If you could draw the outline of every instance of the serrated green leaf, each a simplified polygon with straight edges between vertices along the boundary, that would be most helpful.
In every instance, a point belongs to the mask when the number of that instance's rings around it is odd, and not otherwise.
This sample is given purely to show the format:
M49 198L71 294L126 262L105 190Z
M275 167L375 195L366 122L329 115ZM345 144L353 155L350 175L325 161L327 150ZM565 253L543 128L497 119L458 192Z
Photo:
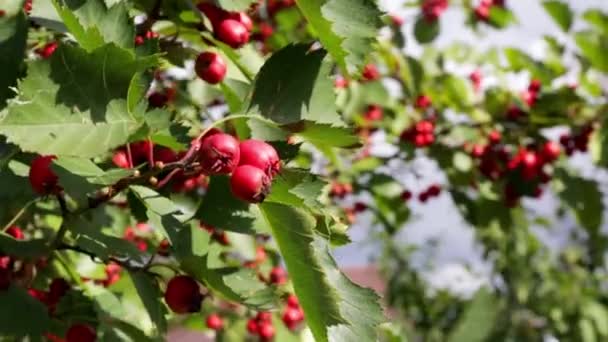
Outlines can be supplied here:
M569 30L572 24L573 18L573 14L567 3L557 0L549 0L541 3L547 12L553 19L560 28L565 32Z
M129 273L134 285L153 323L154 323L159 334L164 334L167 329L167 322L165 317L167 313L167 310L161 299L162 297L162 293L155 278L146 273L134 271Z
M266 221L271 228L287 267L296 293L306 316L307 323L317 341L376 341L376 326L383 320L381 307L378 303L378 297L371 290L362 288L354 284L339 271L333 259L328 252L328 245L322 240L314 237L315 219L304 210L276 203L264 203L259 205Z
M218 4L224 9L230 11L246 11L251 5L252 4L256 2L255 0L218 0Z
M353 129L344 127L338 127L327 124L322 124L311 122L305 122L304 130L296 132L296 135L301 137L314 145L328 146L346 148L355 148L361 146L360 139L355 134Z
M15 86L21 70L21 65L25 56L25 51L27 35L27 22L23 13L20 13L13 17L0 17L0 64L4 70L0 74L0 109L4 108L6 100L16 95L10 87Z
M588 59L592 66L603 72L608 72L608 60L605 56L605 52L608 48L608 36L598 34L597 32L589 31L583 31L575 34L574 38L577 45L581 51L584 57Z
M27 77L19 83L19 96L8 104L8 113L0 122L0 133L6 135L8 141L15 143L25 151L66 156L95 157L127 142L129 136L137 130L141 123L143 114L132 115L128 112L125 98L132 77L139 70L144 70L156 64L156 57L138 61L132 54L113 45L106 45L90 53L75 47L63 45L54 54L50 62L38 61L30 65Z
M56 9L66 26L74 36L80 45L87 51L92 51L100 47L106 43L113 43L120 47L130 49L134 46L134 37L135 31L133 23L128 14L128 9L125 2L120 2L107 9L104 0L53 0Z
M325 52L321 50L310 51L310 46L305 44L290 45L277 52L264 64L255 81L249 112L257 113L280 124L293 124L303 120L308 120L328 124L343 125L336 108L333 86L329 76L331 65L325 61Z
M381 13L374 1L366 0L297 0L297 4L325 48L345 73L353 73L365 63L370 47L375 40L378 31L382 25Z

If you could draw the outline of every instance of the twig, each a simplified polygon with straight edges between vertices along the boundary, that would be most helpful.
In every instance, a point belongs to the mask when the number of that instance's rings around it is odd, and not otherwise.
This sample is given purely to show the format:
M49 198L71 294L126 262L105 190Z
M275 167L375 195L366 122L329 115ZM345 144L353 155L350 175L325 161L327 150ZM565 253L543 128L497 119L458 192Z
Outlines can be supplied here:
M37 202L40 198L36 198L26 203L8 223L2 228L2 232L6 232L8 228L9 228L14 225L17 220L24 214L29 206Z
M60 206L62 218L62 222L58 231L51 243L50 247L51 251L56 249L62 242L64 237L67 232L68 228L67 222L69 218L69 212L65 198L63 193L56 194L56 197Z

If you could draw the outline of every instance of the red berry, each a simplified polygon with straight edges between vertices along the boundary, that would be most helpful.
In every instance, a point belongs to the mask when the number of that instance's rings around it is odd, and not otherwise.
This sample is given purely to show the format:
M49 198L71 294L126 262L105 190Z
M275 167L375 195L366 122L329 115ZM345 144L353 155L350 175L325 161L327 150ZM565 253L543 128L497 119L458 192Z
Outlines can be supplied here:
M51 168L52 161L57 157L52 155L50 156L39 156L34 159L31 164L29 174L29 181L34 191L39 194L44 195L55 193L58 193L61 189L58 185L58 178Z
M419 96L418 96L415 102L415 107L421 109L425 109L429 107L432 103L431 98L425 95L421 95Z
M258 324L256 319L249 319L247 323L247 331L251 334L258 334Z
M487 146L479 144L475 144L472 149L471 154L472 156L476 158L480 158L484 156L487 148Z
M535 104L538 97L536 92L531 91L527 90L522 93L522 98L525 103L529 106L531 107Z
M215 314L212 314L207 317L206 322L206 326L210 329L215 330L217 331L222 329L224 324L222 319L219 315Z
M150 107L153 108L161 108L165 106L169 101L168 96L160 92L154 92L148 96L148 102Z
M220 133L218 134L214 134L204 139L199 150L199 159L204 172L209 175L214 174L228 174L234 171L239 163L241 153L238 140L232 136L224 133Z
M262 341L268 341L273 338L275 334L275 330L274 326L270 323L265 322L260 324L259 323L258 332L259 335Z
M197 75L202 79L211 84L215 84L219 83L223 80L225 76L227 71L227 67L225 62L223 58L218 54L213 52L202 52L198 57L196 61L195 68Z
M368 207L367 204L366 204L362 202L356 202L354 205L353 210L358 213L358 212L362 212L366 210L367 210Z
M165 301L171 310L176 313L181 314L196 312L200 310L203 297L200 291L199 285L193 278L183 275L172 277L167 286L164 296Z
M482 4L475 8L474 12L477 19L483 21L487 21L489 20L490 12L490 7L486 5Z
M370 81L376 80L380 78L380 74L376 66L375 65L370 63L370 64L365 65L364 69L363 70L362 75L365 80Z
M96 339L96 332L91 326L84 324L73 324L69 329L66 334L66 342L94 342Z
M70 285L65 279L61 278L57 278L53 279L49 287L49 297L54 300L57 301L62 297L69 291L71 287Z
M287 272L281 267L275 267L271 270L270 275L270 279L271 283L281 285L279 284L283 284L287 282Z
M240 149L240 158L239 165L250 165L262 170L270 177L274 176L280 171L281 167L280 159L276 150L273 146L263 141L253 139L249 139L240 143L239 147Z
M403 25L404 21L405 20L401 17L395 14L391 14L390 16L391 22L393 25L398 27Z
M264 247L260 246L259 245L256 249L256 255L255 260L257 263L261 263L265 261L267 257L266 251L265 251Z
M6 15L6 11L4 10L0 10L0 17L4 17Z
M42 47L35 50L35 53L39 55L41 58L46 59L50 58L55 51L58 47L58 43L56 42L49 42Z
M338 89L342 89L348 87L348 80L340 76L334 80L334 87Z
M233 48L239 48L246 44L249 40L249 31L241 22L231 19L225 19L220 22L214 29L215 34L218 39Z
M7 229L6 233L14 238L14 239L18 240L22 240L26 237L25 236L21 228L17 226L12 226Z
M419 122L415 125L415 129L417 133L433 133L434 129L434 125L433 123L429 121L424 120Z
M370 105L367 109L366 113L364 114L364 118L368 121L377 121L382 120L383 116L383 112L382 108L376 105Z
M218 23L219 23L222 18L226 16L226 12L222 9L208 2L200 2L197 6L198 9L205 14L212 24L214 26Z
M404 190L401 195L401 199L405 201L409 201L412 197L412 195L411 191L407 190Z
M431 185L427 190L429 197L434 197L439 195L441 191L441 187L439 185L435 184Z
M288 307L285 311L282 316L282 320L285 325L291 330L293 330L304 318L303 312L300 308L296 308Z
M300 308L299 301L296 295L292 294L290 294L287 299L287 306L289 307L296 308Z
M136 46L140 46L144 44L145 40L143 36L137 35L134 39L134 43Z
M125 151L120 150L116 152L115 152L112 158L112 161L116 166L120 168L127 169L131 168L131 166L129 162L127 154Z
M531 151L524 150L521 154L521 158L524 168L531 168L529 169L536 168L538 165L538 160L537 156L535 152Z
M241 165L235 169L230 180L232 193L238 198L249 203L259 203L263 201L269 192L271 181L264 171L253 166L247 165Z
M547 141L542 147L542 151L541 152L543 157L545 161L551 162L557 159L561 153L561 149L559 145L555 142L551 141Z
M524 113L519 107L515 105L512 105L508 108L507 113L507 118L514 121L519 119L520 117L524 115Z
M253 23L251 19L246 13L242 12L231 12L226 18L234 20L240 23L250 32L253 28Z
M500 132L496 130L494 130L489 133L488 138L491 144L497 144L501 141L502 137Z
M272 322L272 315L270 312L262 311L256 315L256 320L259 322Z
M418 195L418 197L419 201L423 203L424 203L428 200L429 196L430 195L426 192L423 192Z
M154 145L151 140L144 140L129 144L130 152L131 150L132 161L134 165L139 165L150 161L153 154Z
M534 93L538 93L541 89L542 84L540 80L534 79L530 82L528 89L529 91Z
M169 148L161 146L158 146L154 148L154 158L155 162L162 162L166 164L169 163L176 162L179 158L177 153Z

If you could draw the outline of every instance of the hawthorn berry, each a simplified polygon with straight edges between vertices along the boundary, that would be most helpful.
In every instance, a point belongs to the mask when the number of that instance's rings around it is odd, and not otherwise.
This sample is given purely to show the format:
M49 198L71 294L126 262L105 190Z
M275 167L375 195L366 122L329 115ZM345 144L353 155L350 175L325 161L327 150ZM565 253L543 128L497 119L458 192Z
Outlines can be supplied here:
M47 59L51 57L58 47L58 43L56 42L49 42L40 48L36 48L34 52L42 58Z
M22 240L26 237L25 236L21 228L17 226L12 226L7 229L6 233L14 238L14 239L18 240Z
M275 329L272 323L266 322L262 322L258 323L258 333L262 341L271 341L275 334Z
M216 24L218 25L214 27L214 31L217 38L231 47L235 49L239 48L246 44L249 40L250 33L246 26L240 22L236 20L232 19L225 19Z
M482 79L482 75L481 71L477 69L478 70L474 70L469 76L470 81L471 81L475 90L475 91L479 91L479 90L481 86Z
M381 107L377 105L369 105L364 115L365 120L373 122L374 121L378 121L382 120L383 116L383 111Z
M209 329L213 330L218 331L222 329L224 324L222 319L219 315L215 314L212 314L207 317L206 321L206 325Z
M264 311L259 311L256 316L256 320L259 322L272 322L272 315L270 312Z
M284 268L277 266L272 269L270 273L270 282L274 284L280 285L286 283L287 281L287 273Z
M492 130L488 135L488 139L491 144L497 144L501 141L502 137L502 136L500 132L496 130Z
M183 275L173 277L168 283L164 296L165 301L171 310L176 313L181 314L197 312L200 310L203 297L200 291L199 284L191 277Z
M271 183L270 179L263 170L250 165L241 165L236 168L231 177L230 181L232 193L238 198L249 203L259 203L263 201L269 192Z
M87 324L73 324L68 330L66 334L66 342L94 342L97 338L95 329Z
M282 320L286 327L287 326L289 330L294 330L300 322L302 322L304 318L304 315L300 307L287 307L284 312L282 316Z
M259 328L257 320L254 318L247 320L247 326L246 324L247 331L251 334L255 335L258 334L258 328Z
M131 168L130 162L129 162L127 153L124 151L121 150L117 151L113 154L112 159L113 164L120 168L127 169Z
M343 89L348 87L348 80L341 76L338 76L334 81L334 87L337 89Z
M287 298L286 302L288 307L299 308L300 306L299 301L296 295L292 294L290 294Z
M199 159L204 173L209 175L216 174L228 174L234 171L239 163L241 154L238 140L233 136L223 133L218 133L207 137L203 140L199 152Z
M150 162L153 156L154 145L151 140L142 140L134 143L130 143L129 146L131 152L132 160L134 166L142 164L148 162Z
M49 297L57 301L62 297L69 291L71 287L70 285L65 279L61 278L54 278L49 286Z
M198 76L205 81L211 84L217 84L221 82L224 78L228 69L224 60L218 53L210 52L202 52L197 58L195 65L195 71Z
M447 8L448 6L448 0L424 0L422 3L422 7L423 15L424 19L428 22L432 22L436 21Z
M150 107L153 108L161 108L165 106L166 106L169 101L169 99L167 95L161 92L152 92L148 97L148 102Z
M407 202L408 201L412 198L412 192L408 190L404 190L401 194L401 199Z
M426 95L419 95L416 99L415 103L415 107L421 109L425 109L431 106L432 102L430 98Z
M372 81L376 80L380 78L380 74L376 66L376 65L370 63L370 64L365 65L363 70L362 73L363 78L368 81Z
M263 141L253 139L249 139L241 142L239 145L240 153L240 158L239 165L250 165L262 170L270 177L272 177L280 171L281 167L280 159L276 150L273 146Z
M484 3L479 4L474 10L474 13L477 19L481 21L488 21L490 16L490 6Z
M48 156L37 156L32 162L30 166L29 177L30 185L37 194L44 195L58 193L61 189L58 184L58 177L51 168L52 161L57 158L53 154Z
M542 147L541 154L544 160L548 162L552 162L558 158L561 152L561 149L559 145L555 142L551 141L548 141L544 143Z
M231 19L236 21L243 25L250 32L253 28L253 23L251 19L246 13L242 12L232 12L227 15L227 19Z

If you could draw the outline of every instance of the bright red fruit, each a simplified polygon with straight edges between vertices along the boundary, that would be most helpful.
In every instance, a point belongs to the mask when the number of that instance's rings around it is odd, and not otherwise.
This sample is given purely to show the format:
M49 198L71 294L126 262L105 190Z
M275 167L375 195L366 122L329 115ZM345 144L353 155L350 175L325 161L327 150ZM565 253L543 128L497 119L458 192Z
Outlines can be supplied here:
M165 106L169 101L169 99L167 95L163 93L159 92L152 92L148 97L148 102L150 107L153 108L161 108Z
M233 173L230 181L232 193L238 198L249 203L259 203L263 201L268 193L271 183L270 179L265 172L258 168L248 165L242 165L237 167Z
M298 308L288 307L284 312L282 316L283 323L291 330L294 330L299 323L304 319L304 315L302 311L298 306Z
M181 314L196 312L200 311L203 296L200 292L199 284L192 278L188 276L180 275L172 278L167 285L167 287L164 295L165 301L171 310L176 313Z
M39 156L34 159L30 165L29 178L30 183L34 191L39 194L44 195L55 193L58 193L61 189L58 185L58 176L52 171L51 166L53 160L57 157L52 155L50 156Z
M153 155L154 143L150 140L144 140L129 144L130 152L131 150L132 161L135 166L148 162L150 162L151 158Z
M217 331L222 329L224 324L222 319L219 315L215 314L212 314L207 317L206 322L206 326L210 329L215 330Z
M476 18L481 21L488 21L490 16L490 7L486 5L482 4L478 6L477 6L474 11Z
M252 318L253 319L248 320L247 325L247 331L251 334L258 334L258 329L259 327L256 319Z
M548 141L543 144L541 152L544 159L545 160L549 162L556 160L559 156L561 152L561 149L558 143L552 141Z
M431 98L425 95L421 95L419 96L418 96L415 102L415 107L421 109L425 109L429 107L432 103Z
M250 32L253 28L253 23L251 19L246 13L242 12L233 12L228 14L227 18L230 19L234 20L240 23Z
M287 272L281 267L275 267L271 270L270 275L270 281L275 284L279 284L277 285L283 284L287 282Z
M35 53L39 55L41 58L46 59L50 58L55 51L58 47L58 43L56 42L49 42L42 47L35 50Z
M266 322L263 322L259 324L258 329L258 333L262 341L267 341L271 340L274 336L275 334L275 330L274 326L270 323Z
M380 78L380 74L376 66L376 65L370 63L370 64L365 65L363 70L362 75L365 80L370 81L376 80Z
M368 106L367 110L364 115L364 118L368 121L377 121L382 120L383 116L383 111L381 107L376 105L372 105Z
M292 294L290 294L287 299L286 304L287 302L287 306L294 308L300 308L299 301L296 295Z
M412 192L408 190L404 190L401 195L401 199L405 201L409 201L412 197Z
M493 130L488 134L488 138L491 144L497 144L501 141L502 137L500 132L495 130Z
M14 239L18 240L22 240L26 237L25 236L23 232L22 229L17 226L12 226L7 229L6 233L13 237Z
M131 166L129 162L127 154L125 151L120 150L116 152L115 152L112 158L112 161L117 167L127 169L131 168Z
M246 44L249 40L249 30L240 22L236 20L232 19L226 19L221 21L218 25L214 27L214 31L217 38L231 47L236 49L241 47Z
M249 139L241 142L239 146L240 150L240 158L239 165L250 165L262 170L270 177L274 176L280 171L281 167L280 159L276 150L273 146L263 141L253 139Z
M66 334L66 342L94 342L96 339L96 331L91 326L84 324L73 324L69 329Z
M49 287L49 297L50 297L55 300L59 300L62 297L69 291L71 287L70 285L65 279L61 278L56 278L54 279L53 279Z
M197 75L202 79L211 84L215 84L219 83L223 80L225 76L227 71L227 67L225 62L223 58L218 54L213 52L202 52L198 57L196 61L195 68Z
M233 136L223 133L214 134L204 139L199 150L199 159L204 172L209 175L214 174L228 174L234 171L239 163L241 153L238 140Z

